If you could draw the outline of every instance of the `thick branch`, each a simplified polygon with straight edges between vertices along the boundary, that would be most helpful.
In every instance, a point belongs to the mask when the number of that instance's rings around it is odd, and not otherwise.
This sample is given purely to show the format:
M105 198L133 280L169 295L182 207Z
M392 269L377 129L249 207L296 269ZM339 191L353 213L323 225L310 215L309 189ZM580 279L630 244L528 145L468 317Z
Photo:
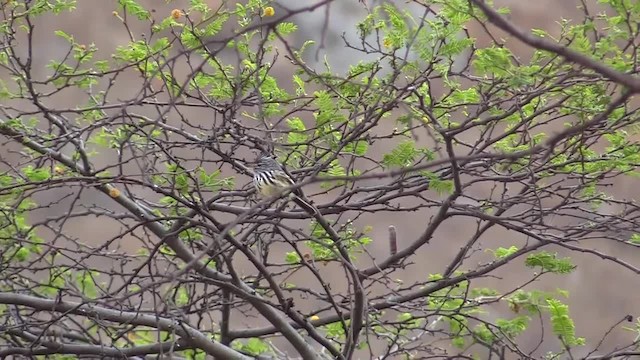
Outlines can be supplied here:
M119 323L153 327L165 331L173 332L186 339L195 346L214 356L226 359L251 359L242 354L211 339L196 329L182 322L160 317L156 315L147 315L136 312L128 312L103 308L98 306L74 302L60 301L45 299L14 293L0 292L0 303L4 304L19 305L42 311L51 311L74 314L101 321L107 320Z

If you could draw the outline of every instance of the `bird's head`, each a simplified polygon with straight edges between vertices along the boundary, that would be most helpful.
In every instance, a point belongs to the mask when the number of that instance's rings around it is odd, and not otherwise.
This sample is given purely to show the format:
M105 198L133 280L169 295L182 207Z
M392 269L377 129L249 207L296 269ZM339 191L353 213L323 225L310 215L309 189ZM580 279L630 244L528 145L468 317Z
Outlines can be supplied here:
M280 167L276 160L268 154L264 153L262 153L258 158L256 162L256 169L261 170L268 170L276 168L276 169Z

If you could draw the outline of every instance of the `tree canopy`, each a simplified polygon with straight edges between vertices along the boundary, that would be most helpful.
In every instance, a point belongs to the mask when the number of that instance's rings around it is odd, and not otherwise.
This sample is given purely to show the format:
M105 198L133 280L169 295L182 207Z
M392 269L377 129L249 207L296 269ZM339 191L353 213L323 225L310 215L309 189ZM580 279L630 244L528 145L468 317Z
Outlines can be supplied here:
M640 206L620 185L637 182L639 155L638 71L640 4L631 0L575 1L578 18L558 19L553 29L525 28L510 21L510 10L483 0L351 1L363 15L337 45L327 42L338 2L325 0L287 5L266 0L167 2L170 10L153 2L126 0L110 1L112 28L103 31L127 36L121 44L84 43L60 25L89 1L59 0L0 0L0 352L0 356L51 357L233 359L256 358L353 359L419 358L622 359L639 355L640 324L633 314L622 314L613 322L600 321L598 312L573 312L571 292L547 284L579 274L578 261L605 264L620 273L640 275L632 256L640 244ZM300 208L285 195L268 198L256 196L252 181L254 161L261 152L272 153L296 182L316 211ZM613 303L628 295L603 291L596 281L587 284L589 293ZM597 326L585 337L576 322L592 317ZM310 18L321 19L319 31L299 31ZM55 31L44 30L53 20Z

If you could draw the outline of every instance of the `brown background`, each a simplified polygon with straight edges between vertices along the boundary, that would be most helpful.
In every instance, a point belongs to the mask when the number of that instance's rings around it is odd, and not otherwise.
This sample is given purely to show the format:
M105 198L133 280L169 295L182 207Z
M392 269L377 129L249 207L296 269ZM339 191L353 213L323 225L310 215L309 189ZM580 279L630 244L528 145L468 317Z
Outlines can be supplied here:
M638 307L640 276L589 255L571 254L578 266L575 272L567 276L549 276L527 287L550 291L560 288L569 290L570 297L567 301L576 324L578 336L586 337L592 347L607 329L626 315L640 316ZM115 48L127 44L130 38L119 20L111 14L116 5L114 1L94 0L80 0L76 11L58 16L46 15L36 22L34 69L38 75L44 77L50 72L44 66L52 59L61 59L68 49L67 42L51 33L58 28L72 35L80 43L95 43L100 50L96 58L108 58ZM440 228L429 245L421 249L415 264L406 271L396 276L408 284L416 280L424 280L428 274L442 272L454 255L476 229L473 222L448 221ZM311 65L320 66L325 53L336 72L343 72L351 62L357 61L353 53L344 48L340 37L344 31L347 37L354 38L354 24L364 13L358 1L341 1L332 4L325 51L320 53L320 63L314 61L313 55L307 59ZM540 0L528 2L513 0L509 1L497 1L497 5L511 7L510 20L524 28L543 28L557 35L559 28L557 22L564 18L579 20L581 15L576 9L579 1ZM394 224L398 230L400 248L422 232L430 214L391 214L369 216L360 220L359 225L373 225L371 253L379 258L387 253L387 227ZM519 261L502 269L493 277L471 283L474 287L489 286L505 291L531 277L532 270L525 269ZM76 236L98 244L117 234L119 229L111 227L108 223L98 220L69 223L66 230ZM309 37L317 39L324 17L324 10L299 15L294 21L301 27L294 40L300 44ZM622 248L613 243L593 241L589 246L633 264L640 263L640 255ZM625 199L637 198L638 179L621 178L608 190L612 196ZM492 232L480 245L485 248L508 247L519 239L516 234L505 232ZM173 8L186 8L188 1L176 1L166 5L164 0L140 1L149 9L155 9L153 16L158 19L167 16ZM119 79L118 98L125 99L140 88L140 79L133 73ZM634 333L617 330L605 342L603 348L611 349L617 345L633 341ZM113 205L101 194L90 190L81 198L85 204ZM56 99L56 108L75 107L77 99L72 92L65 92L66 96ZM539 349L538 354L559 349L559 343L549 336L549 327L544 330L548 341ZM465 270L491 258L488 254L479 252L464 264ZM526 349L538 343L540 332L538 327L522 339ZM288 83L291 70L285 60L274 70ZM513 314L505 306L493 308L488 317L509 317ZM523 44L511 41L510 45L517 54L526 58L529 51ZM61 190L40 195L39 202L51 201L66 193ZM471 25L469 29L472 34L477 35L479 44L489 44L477 26ZM38 212L34 219L66 209L63 205ZM122 246L133 253L141 245L135 241L123 241ZM133 25L133 34L138 38L148 27ZM372 149L382 155L392 144L382 144ZM246 176L237 175L237 184L242 185L250 181ZM282 4L293 8L307 1L291 1ZM591 350L588 346L573 354L579 356ZM194 119L205 114L193 112ZM106 155L101 161L107 163L111 160ZM212 7L217 4L213 1L208 1ZM410 6L401 2L398 6Z

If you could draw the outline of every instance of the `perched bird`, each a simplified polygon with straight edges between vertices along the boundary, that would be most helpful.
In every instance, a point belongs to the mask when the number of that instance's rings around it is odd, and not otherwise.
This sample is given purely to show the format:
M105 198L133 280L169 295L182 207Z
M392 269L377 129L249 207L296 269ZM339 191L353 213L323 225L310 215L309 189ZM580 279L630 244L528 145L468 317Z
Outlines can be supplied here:
M280 195L287 191L291 191L291 197L299 206L313 214L319 211L305 199L300 188L290 189L295 183L276 160L266 154L262 154L259 158L256 166L254 170L253 182L257 192L266 197L272 197Z

